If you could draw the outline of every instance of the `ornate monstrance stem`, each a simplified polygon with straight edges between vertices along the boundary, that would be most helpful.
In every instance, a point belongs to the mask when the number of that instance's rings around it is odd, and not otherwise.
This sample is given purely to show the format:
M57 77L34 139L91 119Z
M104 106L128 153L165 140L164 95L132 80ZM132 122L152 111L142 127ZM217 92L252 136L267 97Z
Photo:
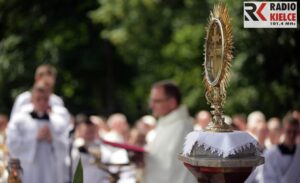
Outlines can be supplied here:
M232 33L229 15L227 10L225 6L221 4L214 7L214 9L210 16L208 25L207 29L207 33L205 47L205 63L204 61L205 75L204 80L206 91L206 98L208 103L210 104L213 111L211 111L213 117L211 121L205 130L207 131L220 132L228 132L232 131L230 127L224 122L223 113L223 107L225 102L226 96L226 92L225 88L228 83L230 71L230 63L233 57L232 54L233 43L232 38Z

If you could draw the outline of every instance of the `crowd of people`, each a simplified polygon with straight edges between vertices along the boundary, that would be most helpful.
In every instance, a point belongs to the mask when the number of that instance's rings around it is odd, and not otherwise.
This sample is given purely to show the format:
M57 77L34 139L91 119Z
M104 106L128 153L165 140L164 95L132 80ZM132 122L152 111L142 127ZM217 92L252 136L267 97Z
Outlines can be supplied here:
M282 120L277 117L271 117L268 121L262 111L255 111L249 114L247 118L241 114L234 115L232 118L228 116L224 116L225 123L231 126L232 129L247 132L257 140L262 154L265 158L265 162L264 165L258 166L247 179L245 183L283 183L292 182L296 183L300 182L299 167L300 169L300 150L299 146L300 142L299 128L300 124L300 112L296 110L288 112ZM203 130L211 120L211 114L207 111L200 111L195 117L196 123L194 127L195 130Z
M181 103L181 94L179 88L172 81L161 81L156 83L151 87L149 105L152 110L152 115L141 116L131 128L125 114L119 113L112 114L107 118L102 116L81 114L71 115L66 108L62 99L53 93L56 77L56 69L50 65L41 65L36 70L32 89L20 94L15 101L10 116L0 113L0 178L0 182L6 182L5 175L5 168L8 158L19 158L23 170L22 177L22 183L70 183L80 159L83 169L84 183L95 183L118 182L133 183L137 182L148 183L187 183L198 182L195 178L183 165L177 158L182 149L186 135L193 130L204 130L211 120L211 114L204 110L197 113L194 118L190 116L187 107ZM300 144L299 127L300 111L290 111L282 120L276 116L267 120L262 112L256 111L246 116L238 114L231 117L224 116L225 122L235 130L246 131L258 141L265 158L265 164L256 168L246 182L300 182L300 177L297 173L300 163L300 149L296 144ZM145 150L144 159L132 162L132 152L104 142L111 142L119 144L128 144Z

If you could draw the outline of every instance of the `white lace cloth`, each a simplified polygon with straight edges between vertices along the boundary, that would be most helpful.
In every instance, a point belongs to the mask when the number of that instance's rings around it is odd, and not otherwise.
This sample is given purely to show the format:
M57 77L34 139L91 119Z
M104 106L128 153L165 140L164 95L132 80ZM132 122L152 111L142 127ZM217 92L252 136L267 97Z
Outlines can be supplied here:
M186 140L184 144L183 153L184 156L190 155L191 152L194 145L197 143L198 146L203 146L205 150L208 150L213 153L215 152L220 156L224 158L228 157L229 155L233 155L245 149L246 148L250 148L251 144L255 146L257 150L258 155L259 153L259 148L258 143L251 135L246 132L238 131L229 132L225 133L221 133L201 131L193 131L186 136Z

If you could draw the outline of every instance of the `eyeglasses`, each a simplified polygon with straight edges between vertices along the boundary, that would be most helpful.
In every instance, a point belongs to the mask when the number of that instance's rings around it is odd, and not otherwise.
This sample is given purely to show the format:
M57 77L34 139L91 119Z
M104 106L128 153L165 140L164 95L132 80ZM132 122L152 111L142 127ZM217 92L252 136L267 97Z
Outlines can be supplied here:
M167 96L166 98L162 98L158 99L160 98L156 99L151 99L150 98L149 103L162 103L168 100L169 99Z

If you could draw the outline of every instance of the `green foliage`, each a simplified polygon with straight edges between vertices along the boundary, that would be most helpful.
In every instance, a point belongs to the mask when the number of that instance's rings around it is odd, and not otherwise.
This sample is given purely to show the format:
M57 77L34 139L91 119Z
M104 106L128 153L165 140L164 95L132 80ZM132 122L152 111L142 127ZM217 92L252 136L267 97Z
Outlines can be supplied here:
M0 37L0 111L9 113L13 101L17 94L28 89L32 86L34 71L39 64L48 63L55 65L58 69L58 77L55 92L63 97L67 106L72 113L83 112L108 114L115 111L120 111L118 99L115 91L123 89L127 80L132 77L131 70L127 65L123 64L121 58L114 52L115 48L98 36L101 29L101 25L95 25L87 15L89 11L99 6L95 0L77 1L62 0L44 1L34 1L30 0L25 2L17 0L5 0L0 3L0 22L1 26Z
M29 89L33 81L33 74L37 65L45 62L53 64L59 69L56 93L63 96L67 106L73 114L81 111L108 115L114 112L123 112L128 115L131 120L136 119L144 114L149 113L147 103L150 87L153 82L164 79L173 79L178 83L184 96L184 101L190 108L192 113L202 109L209 109L204 97L203 76L203 49L209 12L218 1L214 0L199 1L195 0L98 0L73 1L67 0L39 1L1 0L0 5L0 73L0 111L8 112L16 95L22 91ZM228 98L225 108L225 113L230 115L236 113L248 113L254 110L261 110L269 116L281 116L288 110L295 108L300 108L300 79L299 44L299 29L243 29L243 2L231 1L226 1L232 20L235 47L232 65L232 75L228 92Z
M203 70L201 66L203 62L203 47L205 35L205 28L210 9L218 2L213 0L208 1L184 0L186 1L150 0L139 1L133 0L122 1L114 0L102 0L98 9L90 13L91 18L96 22L105 25L100 34L102 38L107 39L116 46L119 53L127 63L135 65L138 77L133 79L134 86L132 96L133 100L146 100L151 83L161 79L173 79L177 81L183 91L185 101L193 112L208 107L205 100L202 82ZM296 94L299 90L300 84L295 81L299 76L299 54L296 50L297 44L296 38L299 33L299 29L293 29L289 30L283 29L272 30L268 29L243 29L243 2L229 1L227 3L232 18L235 46L235 58L233 62L233 71L231 83L228 93L228 101L225 108L227 114L242 113L248 113L254 110L262 110L269 116L273 115L281 116L288 110L299 107L300 97Z
M205 3L199 3L195 1L189 1L185 2L177 1L162 1L150 0L138 1L134 0L122 1L105 1L100 1L100 8L90 13L91 18L96 22L103 24L104 28L99 35L103 38L107 39L116 46L118 52L122 57L126 63L136 68L137 76L132 80L133 86L127 96L133 101L147 101L150 87L153 82L163 79L171 79L176 80L181 87L185 96L186 103L194 109L206 103L203 99L202 72L201 62L203 53L203 47L205 31L206 17L201 17L202 14L209 15L205 7ZM143 105L141 111L147 111L147 106ZM199 21L204 20L205 25ZM201 8L201 13L197 10Z

